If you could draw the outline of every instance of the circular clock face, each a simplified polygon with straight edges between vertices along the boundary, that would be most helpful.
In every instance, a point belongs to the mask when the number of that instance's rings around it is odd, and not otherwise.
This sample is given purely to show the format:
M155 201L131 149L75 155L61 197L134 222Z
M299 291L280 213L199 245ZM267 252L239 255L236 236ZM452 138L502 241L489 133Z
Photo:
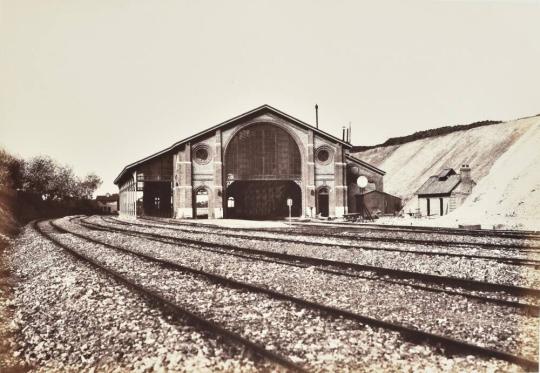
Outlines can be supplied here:
M357 185L361 188L365 188L368 184L368 179L364 176L362 175L357 178Z

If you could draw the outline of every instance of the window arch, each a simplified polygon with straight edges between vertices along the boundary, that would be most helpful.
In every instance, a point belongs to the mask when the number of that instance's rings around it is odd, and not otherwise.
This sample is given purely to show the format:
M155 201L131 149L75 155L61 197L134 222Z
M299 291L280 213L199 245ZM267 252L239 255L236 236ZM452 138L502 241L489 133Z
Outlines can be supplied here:
M301 179L302 173L302 161L299 147L292 135L279 126L269 123L257 123L243 128L236 133L227 145L225 157L225 173L230 181L239 180L294 180Z

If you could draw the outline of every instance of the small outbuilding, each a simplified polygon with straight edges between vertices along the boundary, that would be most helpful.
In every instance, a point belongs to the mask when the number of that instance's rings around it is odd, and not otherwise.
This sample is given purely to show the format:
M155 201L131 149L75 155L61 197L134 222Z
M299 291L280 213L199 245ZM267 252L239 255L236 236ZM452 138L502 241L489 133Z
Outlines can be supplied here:
M458 208L471 193L473 188L476 184L471 177L471 169L468 164L464 164L460 169L460 174L456 173L454 169L450 168L445 168L437 175L431 176L416 192L418 199L418 211L421 216L442 216L447 214Z
M400 198L378 190L369 190L362 194L363 200L366 207L372 215L395 215L401 211L402 207L402 201Z
M102 213L115 214L118 212L119 195L115 193L116 194L111 194L107 193L106 195L98 195L96 198L97 207Z

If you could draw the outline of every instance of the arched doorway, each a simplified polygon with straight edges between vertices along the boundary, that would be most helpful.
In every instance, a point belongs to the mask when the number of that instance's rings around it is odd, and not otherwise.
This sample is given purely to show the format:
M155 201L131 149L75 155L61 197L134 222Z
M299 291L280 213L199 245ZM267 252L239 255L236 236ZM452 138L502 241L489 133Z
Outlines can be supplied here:
M302 191L297 182L302 179L302 161L300 152L297 142L284 128L268 123L258 123L243 128L234 135L225 149L225 161L224 170L227 183L226 196L224 200L226 211L226 217L233 218L256 219L264 219L283 218L288 216L287 198L293 199L292 216L300 216L302 212ZM230 204L231 198L235 202Z
M194 199L193 203L194 209L193 216L197 219L208 219L209 215L209 190L205 187L201 187L196 189L194 193Z
M318 189L317 194L317 215L319 215L323 217L328 217L329 215L329 191L327 187L322 187Z

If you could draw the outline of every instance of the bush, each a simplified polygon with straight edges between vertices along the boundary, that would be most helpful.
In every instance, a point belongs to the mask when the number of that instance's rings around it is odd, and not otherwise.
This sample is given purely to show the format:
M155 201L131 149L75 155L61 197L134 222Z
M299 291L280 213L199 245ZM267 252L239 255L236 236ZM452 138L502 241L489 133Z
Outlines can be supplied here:
M94 213L94 203L92 199L92 195L102 182L100 177L92 173L87 175L82 179L76 176L72 168L66 165L62 165L50 157L46 156L36 156L27 161L15 157L0 148L0 233L12 233L17 220L21 223L25 223L31 220L39 218L57 217L74 214Z

